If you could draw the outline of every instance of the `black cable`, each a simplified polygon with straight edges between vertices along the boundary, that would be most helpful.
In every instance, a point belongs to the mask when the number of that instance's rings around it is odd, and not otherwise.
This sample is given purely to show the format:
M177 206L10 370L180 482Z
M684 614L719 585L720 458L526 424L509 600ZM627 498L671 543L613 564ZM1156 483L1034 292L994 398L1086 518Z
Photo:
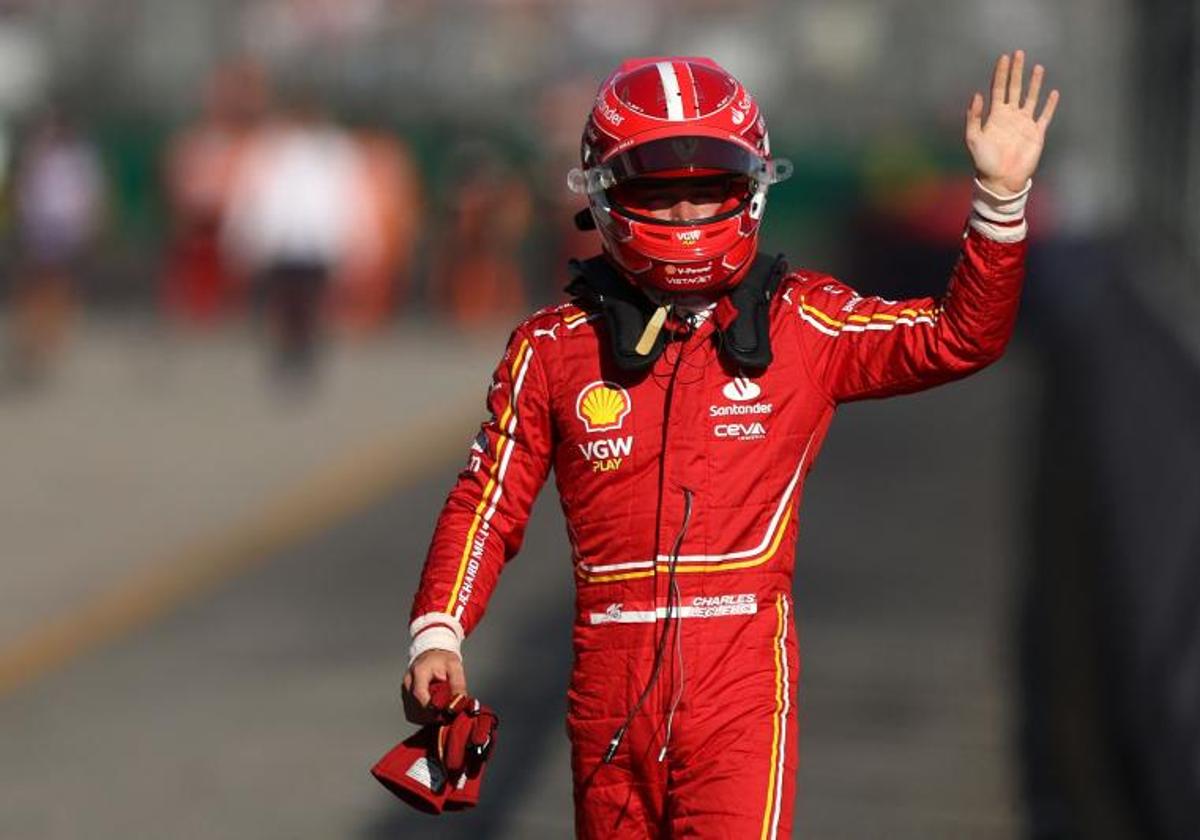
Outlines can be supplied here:
M668 573L668 595L666 613L657 645L651 674L642 692L620 727L616 730L603 759L606 764L611 762L628 727L637 713L641 708L656 683L659 674L672 620L676 622L680 620L679 611L681 604L675 585L676 566L684 537L690 520L692 508L692 492L685 488L684 492L685 506L683 520L674 542Z
M672 618L671 601L673 595L668 588L667 613L657 643L651 674L642 692L611 740L602 760L606 765L611 762L631 722L644 703L656 683L660 671L666 641L669 637L670 622ZM660 457L658 500L658 515L656 519L656 539L652 564L656 571L659 551L657 541L665 484L665 458L671 406L677 376L682 358L684 345L680 344L678 353L672 368L666 391ZM674 581L675 567L677 559L691 514L691 492L685 489L685 509L684 520L674 542L671 562L669 568L669 584ZM651 605L656 615L657 603Z

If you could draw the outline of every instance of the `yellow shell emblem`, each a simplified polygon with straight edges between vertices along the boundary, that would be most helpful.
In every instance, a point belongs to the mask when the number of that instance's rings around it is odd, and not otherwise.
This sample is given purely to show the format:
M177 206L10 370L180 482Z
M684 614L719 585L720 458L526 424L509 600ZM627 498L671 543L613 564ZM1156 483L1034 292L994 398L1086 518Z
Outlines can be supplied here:
M576 403L577 414L584 424L587 432L599 432L619 429L631 409L631 402L628 392L620 386L613 383L600 381L592 383L581 390Z

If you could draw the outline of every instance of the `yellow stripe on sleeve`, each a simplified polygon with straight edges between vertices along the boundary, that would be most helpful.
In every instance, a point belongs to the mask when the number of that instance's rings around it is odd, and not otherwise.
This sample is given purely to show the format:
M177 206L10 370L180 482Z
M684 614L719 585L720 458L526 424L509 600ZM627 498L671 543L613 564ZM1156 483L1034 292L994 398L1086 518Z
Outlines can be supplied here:
M466 574L473 543L494 490L498 490L497 471L504 458L505 450L515 444L507 428L509 421L515 414L517 395L515 383L518 371L530 349L530 342L526 338L518 350L510 370L510 378L514 384L510 399L500 417L496 452L489 473L488 481L476 507L474 516L466 536L455 581L443 612L453 615L453 609Z
M914 318L923 316L931 318L938 318L938 310L904 308L897 314L885 312L877 312L870 315L850 314L844 322L840 321L808 303L802 297L801 310L813 316L826 325L840 330L845 327L846 323L865 325L876 321L881 322L894 323L902 317Z
M844 326L843 322L836 320L810 304L806 303L802 298L801 309L814 316L829 326L840 329Z

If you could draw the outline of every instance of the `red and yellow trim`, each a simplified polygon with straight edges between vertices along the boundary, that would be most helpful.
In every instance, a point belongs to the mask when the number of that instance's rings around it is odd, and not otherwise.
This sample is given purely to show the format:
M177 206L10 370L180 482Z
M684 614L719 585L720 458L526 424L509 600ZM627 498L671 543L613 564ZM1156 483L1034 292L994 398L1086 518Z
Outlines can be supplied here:
M881 312L873 313L869 316L854 314L849 315L844 321L838 320L812 305L802 296L800 308L804 312L814 317L831 328L842 329L847 323L856 324L868 324L874 322L894 323L902 318L916 318L921 317L936 319L939 314L939 309L923 309L906 308L893 312Z
M501 465L505 460L506 451L516 444L510 433L516 428L513 422L513 430L509 428L510 420L515 421L518 372L532 351L530 341L525 338L518 349L509 372L513 385L510 398L500 417L496 453L489 472L489 477L475 511L472 523L467 533L455 581L443 612L451 615L467 571L472 546L479 528L488 516L489 500L502 482L504 477L502 473L498 474Z
M676 573L703 573L727 571L754 567L766 563L777 553L790 522L794 504L794 499L787 504L783 514L779 519L766 549L759 555L742 560L706 563L696 563L676 565ZM587 583L599 583L638 579L650 577L656 573L655 567L636 571L599 575L580 574L581 581ZM669 561L660 560L656 565L658 570L668 571L670 567Z
M783 781L779 777L781 770L781 752L784 748L783 741L786 736L786 693L788 689L784 660L785 652L784 639L787 623L784 601L781 593L776 599L777 629L772 641L774 652L775 710L772 716L772 740L765 803L760 840L769 840L777 833L771 829L777 825L777 801Z

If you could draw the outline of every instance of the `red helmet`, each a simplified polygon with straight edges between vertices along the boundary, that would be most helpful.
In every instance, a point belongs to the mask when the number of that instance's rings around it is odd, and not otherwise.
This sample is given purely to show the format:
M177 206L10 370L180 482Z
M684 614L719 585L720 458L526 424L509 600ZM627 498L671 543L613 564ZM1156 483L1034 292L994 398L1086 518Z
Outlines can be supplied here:
M709 58L678 57L629 59L602 83L585 127L582 143L582 169L573 169L567 179L572 190L588 195L591 214L601 235L605 251L635 284L668 292L717 292L739 283L757 250L758 231L769 186L791 175L790 161L771 158L766 125L755 100L734 77ZM703 217L665 219L649 213L628 198L648 185L683 177L709 191Z

